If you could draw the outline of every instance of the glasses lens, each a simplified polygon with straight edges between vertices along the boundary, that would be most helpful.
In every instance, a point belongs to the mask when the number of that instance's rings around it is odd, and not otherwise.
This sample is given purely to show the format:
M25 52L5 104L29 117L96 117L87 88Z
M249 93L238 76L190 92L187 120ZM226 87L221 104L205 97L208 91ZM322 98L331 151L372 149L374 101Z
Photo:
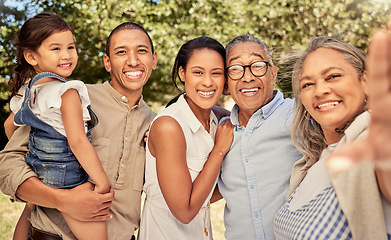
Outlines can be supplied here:
M239 65L233 65L228 68L228 73L231 78L235 80L238 79L240 79L242 77L244 70L243 66Z
M263 62L259 61L261 62L255 62L251 64L251 69L252 73L256 76L261 76L265 74L267 70L267 63Z

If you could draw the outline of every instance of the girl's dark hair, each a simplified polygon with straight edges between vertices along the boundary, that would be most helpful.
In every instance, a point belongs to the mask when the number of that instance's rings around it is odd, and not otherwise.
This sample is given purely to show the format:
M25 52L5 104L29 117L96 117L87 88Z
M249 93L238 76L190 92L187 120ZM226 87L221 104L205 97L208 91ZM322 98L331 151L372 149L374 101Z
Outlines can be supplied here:
M72 32L70 25L59 16L53 13L49 12L42 12L33 17L29 19L24 23L14 41L14 45L16 49L16 59L17 63L13 70L12 79L11 77L10 83L12 88L12 92L11 96L16 95L21 86L28 80L36 75L34 68L25 60L24 55L24 51L29 50L36 51L41 45L43 41L54 33L66 31L68 30Z
M183 83L179 76L179 68L181 67L185 70L189 60L192 56L194 52L198 50L207 49L215 51L220 54L224 62L224 67L226 62L225 50L223 46L216 40L208 37L199 37L191 40L182 45L176 57L172 72L172 79L177 89L179 89L176 82L177 78Z

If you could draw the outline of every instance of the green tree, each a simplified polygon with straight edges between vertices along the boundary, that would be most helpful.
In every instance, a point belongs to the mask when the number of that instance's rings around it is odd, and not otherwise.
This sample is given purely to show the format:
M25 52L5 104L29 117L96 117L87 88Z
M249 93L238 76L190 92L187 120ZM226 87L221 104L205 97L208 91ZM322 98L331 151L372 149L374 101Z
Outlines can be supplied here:
M30 12L43 10L52 11L60 15L69 22L75 31L75 36L79 52L79 63L71 78L82 80L87 83L95 83L109 80L110 76L104 69L102 60L107 36L114 27L125 21L133 21L142 25L147 29L153 39L158 56L158 67L144 89L144 98L149 103L158 102L164 104L173 96L178 93L171 82L170 73L177 52L182 44L188 40L203 35L213 37L225 45L233 38L244 33L249 33L264 39L271 49L273 57L280 70L279 86L288 96L291 91L289 74L291 63L282 60L288 52L303 50L311 37L319 35L333 36L365 50L367 45L368 37L375 28L384 26L391 9L391 2L387 0L349 0L345 1L333 0L316 1L312 0L218 0L214 1L202 0L145 0L135 1L113 0L33 0L27 4ZM7 53L7 58L0 58L0 69L5 72L0 79L10 75L13 53L9 39L21 22L8 18L3 18L2 38L8 43L0 50Z
M8 80L10 79L14 62L14 53L12 43L15 33L19 28L22 23L26 20L26 9L22 10L18 10L17 8L5 6L4 0L0 0L0 57L0 122L3 123L9 114L9 101ZM7 138L5 134L3 124L1 124L0 129L0 150L4 147L7 141Z

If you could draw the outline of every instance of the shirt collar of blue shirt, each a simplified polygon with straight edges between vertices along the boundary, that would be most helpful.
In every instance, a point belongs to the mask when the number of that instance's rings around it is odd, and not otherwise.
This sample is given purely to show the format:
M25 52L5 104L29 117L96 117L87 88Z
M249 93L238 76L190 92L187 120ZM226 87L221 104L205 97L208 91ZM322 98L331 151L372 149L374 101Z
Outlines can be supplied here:
M256 120L253 119L259 119L261 116L263 119L267 119L278 107L278 106L282 104L284 100L283 94L277 89L274 89L273 92L274 97L273 98L270 102L259 109L252 115L247 126L255 125L256 126L258 124L249 124ZM239 106L235 104L231 112L230 118L233 125L234 125L239 128L239 122L238 118Z

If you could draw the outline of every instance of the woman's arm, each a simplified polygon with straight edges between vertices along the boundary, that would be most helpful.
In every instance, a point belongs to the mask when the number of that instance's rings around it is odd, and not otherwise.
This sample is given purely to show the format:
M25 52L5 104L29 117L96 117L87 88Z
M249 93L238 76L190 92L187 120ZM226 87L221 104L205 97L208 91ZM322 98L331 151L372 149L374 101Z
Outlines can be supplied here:
M390 25L388 31L383 30L375 33L370 43L368 51L368 85L369 101L371 113L371 118L370 131L368 141L371 145L373 149L376 168L377 177L380 189L385 198L391 203L391 118L391 36L391 27Z
M76 89L68 89L62 96L61 112L64 126L70 148L81 165L95 183L95 191L98 193L108 193L110 190L110 184L106 174L102 166L97 154L92 145L89 141L85 133L83 117L83 112L80 98Z
M386 199L391 203L391 109L391 34L390 29L387 31L379 31L374 34L369 46L367 64L367 70L365 74L365 78L367 82L368 90L369 106L371 114L371 120L369 132L369 136L364 141L349 145L335 152L328 161L328 166L333 170L339 171L348 168L358 162L369 159L374 161L379 188Z
M184 135L180 126L172 117L160 117L155 121L150 130L149 147L152 155L156 157L156 163L158 182L166 202L170 210L177 219L185 224L190 222L197 214L211 191L215 185L215 181L219 173L221 164L225 155L228 151L231 145L233 138L233 125L227 120L219 126L216 135L216 143L207 160L202 170L193 183L188 168L186 158L186 144Z

